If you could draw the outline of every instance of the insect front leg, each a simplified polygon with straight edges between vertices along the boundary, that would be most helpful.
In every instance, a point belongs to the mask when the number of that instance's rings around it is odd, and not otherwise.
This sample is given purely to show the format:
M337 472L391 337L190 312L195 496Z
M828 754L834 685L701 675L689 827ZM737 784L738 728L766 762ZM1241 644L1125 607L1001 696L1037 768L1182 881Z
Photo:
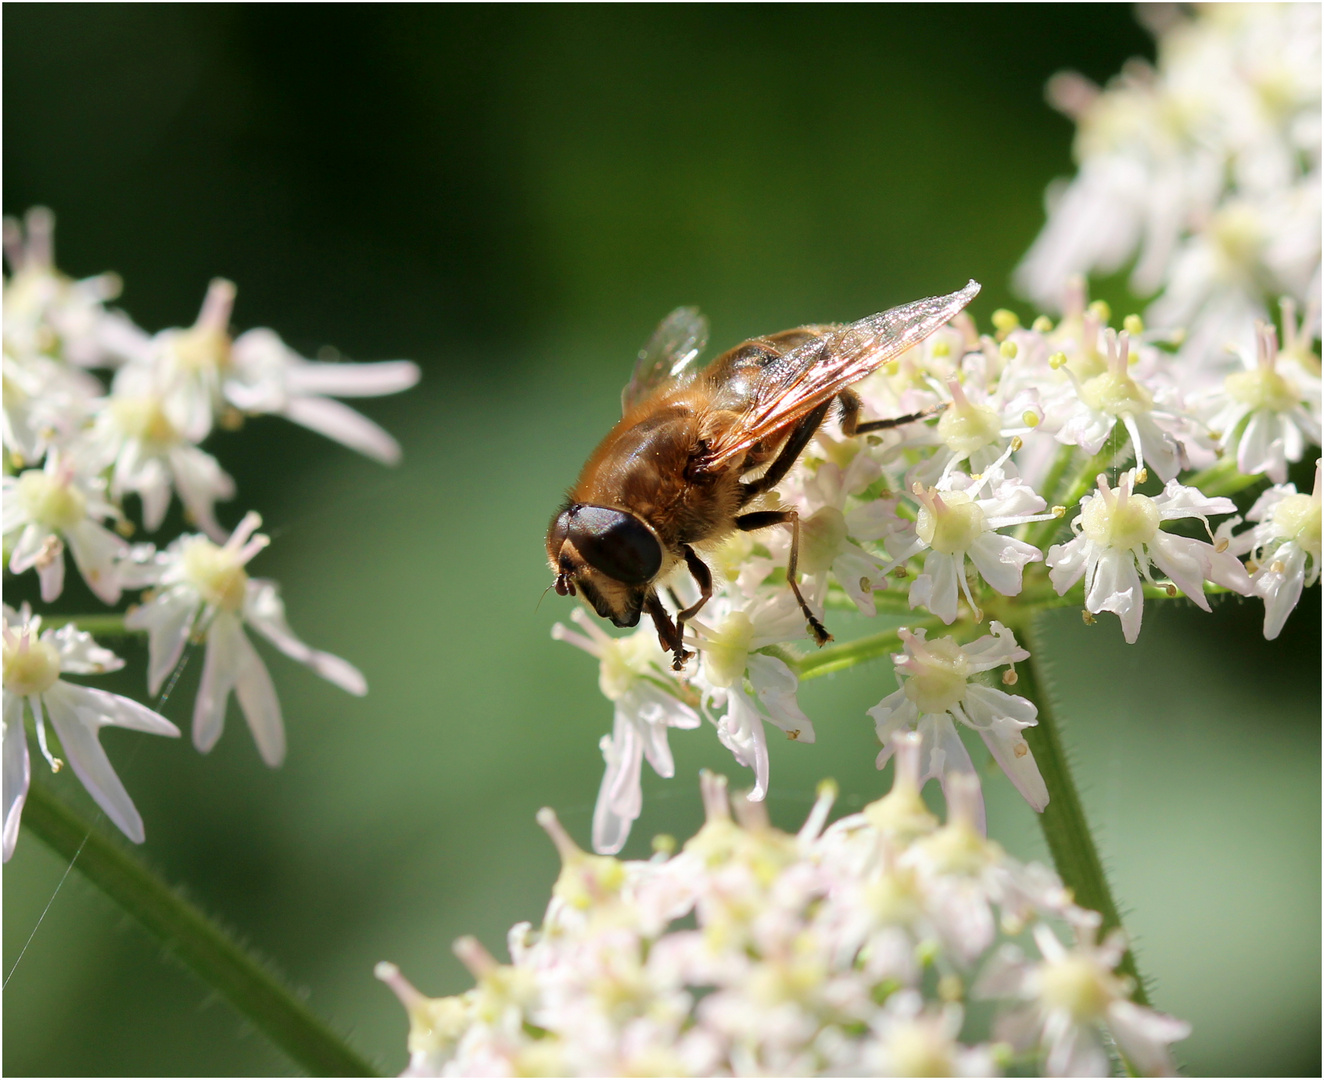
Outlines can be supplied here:
M701 610L712 595L712 578L710 570L689 545L681 545L686 561L687 567L700 589L701 595L696 602L678 613L676 617L677 640L683 640L683 632L685 623ZM680 671L684 662L684 657L677 655L673 660L673 669Z
M791 525L792 540L788 566L788 582L808 623L810 631L818 646L822 647L834 639L822 623L811 611L800 590L797 580L798 552L800 531L798 512L792 509L773 511L757 511L736 517L735 524L742 531L752 531L780 524Z
M673 669L677 671L681 670L685 661L694 654L684 650L680 629L673 621L655 592L651 590L645 596L643 608L652 619L658 634L659 642L663 650L673 652Z
M861 399L854 391L849 389L841 392L837 398L840 408L840 421L843 434L849 437L900 426L918 420L925 419L942 411L945 405L932 406L919 412L892 418L860 422L859 417L862 406Z

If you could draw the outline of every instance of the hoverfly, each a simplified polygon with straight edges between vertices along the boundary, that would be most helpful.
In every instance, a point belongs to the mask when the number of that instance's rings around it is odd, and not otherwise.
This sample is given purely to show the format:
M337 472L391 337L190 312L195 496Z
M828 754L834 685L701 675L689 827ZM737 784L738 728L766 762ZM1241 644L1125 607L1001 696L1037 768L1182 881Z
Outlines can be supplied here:
M693 308L677 308L661 324L639 357L622 397L623 416L590 457L549 527L546 544L557 594L582 595L598 614L620 627L634 627L646 611L679 672L690 655L683 647L684 626L712 596L712 574L695 549L719 544L735 532L787 525L792 530L787 579L818 645L832 639L806 602L797 583L799 520L795 509L745 509L759 496L773 489L792 467L836 403L843 433L852 436L921 420L934 411L861 422L861 400L849 387L948 323L981 289L973 280L959 292L915 301L846 325L810 325L746 341L701 369L695 362L707 340L707 321ZM658 587L683 565L699 587L699 599L672 618L658 597Z

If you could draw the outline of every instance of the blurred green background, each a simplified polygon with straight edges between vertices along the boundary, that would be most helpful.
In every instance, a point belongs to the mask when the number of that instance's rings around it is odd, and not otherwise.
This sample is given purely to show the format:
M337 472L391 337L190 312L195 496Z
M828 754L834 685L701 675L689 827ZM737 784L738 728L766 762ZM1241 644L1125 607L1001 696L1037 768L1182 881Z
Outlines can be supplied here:
M532 817L546 803L585 845L610 715L592 660L548 636L569 602L548 595L541 536L559 495L613 417L632 356L661 316L681 302L703 306L717 347L806 321L846 320L979 278L978 319L1013 301L1008 275L1040 226L1045 184L1070 172L1071 126L1042 104L1043 81L1064 66L1102 80L1153 45L1126 7L222 7L29 5L4 8L4 212L44 203L58 212L58 263L76 276L114 268L126 281L122 304L149 331L191 322L212 275L238 282L237 328L269 324L309 356L330 344L352 359L416 358L425 374L416 391L363 405L404 443L405 463L389 471L275 418L215 436L211 448L240 483L224 523L256 507L275 541L251 569L281 581L295 631L363 668L372 692L358 701L266 649L286 714L291 753L280 771L263 767L235 706L216 751L109 730L103 737L148 825L142 856L262 952L384 1070L404 1066L405 1015L371 970L391 958L427 993L457 992L470 984L449 943L472 932L502 956L508 925L540 916L558 861ZM1319 590L1313 589L1278 643L1261 641L1259 602L1149 611L1139 645L1125 648L1113 618L1087 630L1072 611L1054 617L1050 637L1072 757L1157 1005L1196 1024L1178 1053L1192 1074L1318 1074L1320 1065ZM26 833L4 875L4 1071L8 1074L289 1074L292 1064L35 839ZM884 791L866 709L894 688L888 663L805 685L818 745L774 744L770 809L779 825L797 826L822 775L837 778L848 810ZM645 775L645 808L626 854L641 855L655 832L689 835L701 819L695 774L704 765L748 781L710 729L673 733L677 779ZM1018 856L1047 858L1033 814L996 774L986 780L991 832ZM163 711L186 728L201 658L194 660ZM130 643L120 691L141 693L144 650ZM65 773L47 781L84 809L91 801ZM65 610L97 610L73 588Z

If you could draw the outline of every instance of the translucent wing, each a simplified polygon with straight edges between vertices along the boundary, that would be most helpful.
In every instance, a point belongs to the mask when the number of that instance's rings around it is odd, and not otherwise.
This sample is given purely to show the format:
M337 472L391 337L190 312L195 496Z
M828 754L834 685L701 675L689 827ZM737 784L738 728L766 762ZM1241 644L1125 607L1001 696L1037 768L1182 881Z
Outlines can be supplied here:
M964 289L951 294L919 300L834 329L795 348L763 369L741 418L710 444L700 466L707 471L739 462L752 446L784 431L785 427L929 336L961 311L979 293L980 285L972 279Z
M696 307L680 307L671 312L660 324L646 345L640 352L630 381L622 392L622 410L627 412L663 383L692 376L696 370L694 363L707 342L709 324Z

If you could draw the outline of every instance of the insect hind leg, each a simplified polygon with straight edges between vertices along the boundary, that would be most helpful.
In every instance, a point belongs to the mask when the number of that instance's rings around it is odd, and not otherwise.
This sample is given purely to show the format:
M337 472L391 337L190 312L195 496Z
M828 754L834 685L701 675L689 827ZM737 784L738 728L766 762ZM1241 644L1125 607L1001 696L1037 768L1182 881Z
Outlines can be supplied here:
M862 407L860 397L852 390L845 390L837 396L840 408L840 421L843 435L851 437L896 427L919 420L926 419L942 411L945 405L937 405L918 412L897 417L860 422L859 417Z
M800 590L797 579L799 539L800 535L799 514L793 509L772 511L755 511L735 518L735 525L742 531L748 532L780 524L790 524L792 540L787 572L788 582L807 621L810 632L818 646L822 647L833 640L832 635L810 609Z

